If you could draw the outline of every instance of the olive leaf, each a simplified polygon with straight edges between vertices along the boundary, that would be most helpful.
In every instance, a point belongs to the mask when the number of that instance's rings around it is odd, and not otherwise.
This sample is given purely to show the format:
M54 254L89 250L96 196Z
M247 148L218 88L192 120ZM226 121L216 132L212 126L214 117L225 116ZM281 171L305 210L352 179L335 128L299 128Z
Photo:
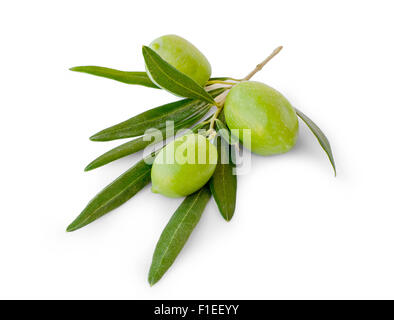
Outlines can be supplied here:
M157 143L161 141L166 138L166 130L162 130L160 135L155 136L155 141L151 142L147 136L150 134L146 134L146 135L125 143L108 151L94 160L85 167L85 171L92 170L105 165L109 163L142 150L146 147L152 143ZM174 131L175 131L187 128L198 121L209 111L210 107L206 107L192 116L180 122L175 124ZM202 126L197 126L197 130L203 127L205 125L200 125Z
M241 79L235 79L231 77L213 77L208 79L210 80L208 81L224 81L228 80L237 81L241 81Z
M295 110L297 114L305 123L316 137L319 143L322 147L323 149L326 153L333 168L335 176L336 176L336 168L335 163L330 144L327 138L323 132L321 130L312 120L299 110L295 108Z
M161 279L164 274L171 266L182 249L200 219L203 212L211 196L210 190L206 185L202 189L186 197L173 215L163 231L157 244L154 252L148 278L150 285L153 285Z
M213 77L208 79L210 80L208 81L223 80L227 80L232 78L226 77Z
M217 119L221 121L226 128L227 128L227 125L224 112L223 109L222 109L217 118Z
M181 121L206 108L208 103L199 100L183 99L178 101L170 103L151 109L129 119L120 123L105 129L93 135L90 139L93 141L106 141L131 137L140 136L148 129L153 128L160 130L166 127L166 121L171 120L175 122ZM220 88L210 91L215 98L225 90Z
M205 91L205 89L198 84L192 79L172 66L163 59L154 50L144 45L142 50L146 65L147 70L151 77L157 85L170 92L178 96L202 100L211 104L215 104L213 97Z
M231 160L230 155L230 145L219 136L216 138L216 145L218 152L218 162L214 173L209 183L210 189L221 214L226 221L230 221L234 215L236 202L237 178L233 171L234 171L235 166Z
M150 174L151 166L144 161L147 159L143 159L136 164L120 176L95 196L75 220L68 226L67 231L70 232L85 226L126 202L150 182L151 178Z
M173 120L174 122L182 120L189 116L200 109L206 106L206 103L195 100L187 99L182 100L166 104L149 110L127 120L105 129L93 135L90 139L93 141L106 141L143 135L146 130L152 128L160 129L164 128L166 124L166 120Z
M235 140L231 138L231 134L229 130L225 124L219 119L215 119L216 125L219 133L222 138L230 145L236 144Z
M142 130L137 134L133 127L118 128L117 125L108 129L112 129L107 131L105 130L89 138L93 141L107 141L126 138L141 135ZM210 109L210 105L204 103L200 103L189 109L184 114L186 117L182 119L175 119L174 128L178 128L180 124L185 125L190 125L202 118ZM153 128L163 132L165 131L165 125L166 121L174 121L174 117L168 117L168 118L157 124L157 128ZM146 125L146 130L152 129L151 125Z
M196 125L192 128L192 132L194 133L198 133L201 129L201 131L205 131L205 133L208 128L209 128L209 124L204 121Z
M150 79L146 72L138 72L122 71L114 69L104 67L96 66L78 66L69 69L69 70L79 72L85 73L102 77L107 78L128 84L140 85L152 88L161 89L153 83Z
M121 158L137 152L143 149L149 145L152 141L145 140L145 142L143 137L139 137L139 138L132 140L112 149L98 157L87 165L84 170L89 171L97 168L114 161Z

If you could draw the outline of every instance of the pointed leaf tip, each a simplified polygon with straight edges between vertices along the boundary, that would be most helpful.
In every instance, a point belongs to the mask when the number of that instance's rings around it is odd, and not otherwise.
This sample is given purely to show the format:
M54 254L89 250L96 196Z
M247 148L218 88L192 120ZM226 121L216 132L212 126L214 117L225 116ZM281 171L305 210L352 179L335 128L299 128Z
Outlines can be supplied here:
M67 231L74 231L87 225L126 202L136 194L150 182L150 175L151 165L148 165L144 160L141 160L111 183L95 196L87 205L77 218L71 223L67 229Z
M89 140L97 142L95 141L104 141L102 140L101 140L100 136L100 132L98 133L97 133L93 135L90 137L89 136Z
M150 276L148 279L148 284L149 282L150 287L154 287L152 286L156 284L158 282L153 279L152 280Z
M332 151L331 146L328 140L328 139L319 127L307 116L299 110L295 108L295 110L297 114L303 121L308 127L310 129L317 139L319 143L327 155L332 166L334 171L334 175L336 178L336 167Z
M193 194L187 196L175 212L163 231L157 244L154 253L148 277L148 281L151 286L158 282L171 266L182 249L199 221L204 210L211 196L210 190L206 185L203 188Z
M66 232L71 232L76 230L73 226L72 224L71 224L67 227Z
M147 72L131 71L123 71L104 67L96 66L77 66L69 69L70 70L89 74L114 80L128 84L139 85L152 88L159 89L150 79L146 73Z
M177 125L194 120L190 123L192 124L196 122L210 109L210 105L203 101L192 99L184 99L166 104L146 111L120 123L102 130L89 137L91 141L107 141L139 136L145 134L146 130L154 128L160 130L165 131L167 120L174 121L176 129L182 129ZM223 87L209 91L212 96L216 97L224 91ZM197 120L192 119L197 116Z

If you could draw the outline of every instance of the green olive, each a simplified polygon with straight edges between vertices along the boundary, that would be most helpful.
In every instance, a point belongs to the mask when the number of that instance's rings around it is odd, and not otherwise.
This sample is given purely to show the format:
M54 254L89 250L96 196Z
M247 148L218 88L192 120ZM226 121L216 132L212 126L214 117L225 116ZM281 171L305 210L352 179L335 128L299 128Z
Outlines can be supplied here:
M176 35L165 35L156 39L150 44L150 48L160 55L162 59L163 59L177 69L191 78L203 87L211 75L211 68L210 64L204 55L192 44L183 38Z
M188 134L176 139L161 150L156 157L153 163L151 174L152 186L153 193L159 193L169 197L182 197L193 193L205 185L213 174L216 167L218 156L216 147L210 143L208 139L198 134Z
M249 81L245 81L236 85L230 90L225 102L224 111L227 124L230 129L239 129L239 131L235 130L233 134L238 137L245 146L253 152L262 155L270 155L284 153L288 151L295 145L298 135L298 119L295 110L284 96L274 89L262 83ZM247 140L242 129L250 129L251 138Z

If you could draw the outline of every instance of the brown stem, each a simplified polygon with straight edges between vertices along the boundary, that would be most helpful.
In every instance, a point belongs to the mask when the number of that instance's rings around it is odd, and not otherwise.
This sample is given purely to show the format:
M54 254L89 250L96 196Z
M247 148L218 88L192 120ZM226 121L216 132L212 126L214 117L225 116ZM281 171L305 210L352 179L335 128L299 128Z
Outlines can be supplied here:
M280 46L276 48L266 59L256 66L256 68L252 71L244 78L241 80L245 80L245 81L250 79L265 66L268 62L282 50L283 46Z
M217 109L213 116L210 119L210 124L208 132L209 131L213 131L214 129L214 125L215 121L219 115L223 108L225 100L226 97L229 89L232 89L230 88L229 88L221 94L216 102L216 105Z

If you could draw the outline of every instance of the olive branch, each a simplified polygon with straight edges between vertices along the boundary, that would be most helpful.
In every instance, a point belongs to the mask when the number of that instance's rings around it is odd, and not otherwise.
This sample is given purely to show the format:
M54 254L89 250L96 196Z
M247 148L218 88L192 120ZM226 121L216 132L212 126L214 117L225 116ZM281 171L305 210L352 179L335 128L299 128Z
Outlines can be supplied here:
M178 130L192 128L193 133L201 129L206 129L205 135L210 141L219 134L219 139L215 139L218 149L222 143L239 149L238 144L233 144L230 131L226 124L223 111L228 93L236 85L249 80L282 50L282 46L277 47L274 51L243 78L222 77L210 78L210 71L203 85L161 58L159 54L149 47L144 46L142 50L147 72L135 71L124 71L96 66L82 66L71 68L70 70L89 74L118 81L126 84L143 86L155 89L163 89L183 99L148 110L127 120L102 130L91 137L92 141L109 141L118 139L135 138L97 157L85 168L87 172L144 149L150 144L146 130L156 128L162 133L161 140L166 139L165 124L168 120L174 121L174 129ZM236 199L237 178L233 173L234 164L229 154L219 154L219 157L228 157L227 162L218 161L216 168L208 183L194 193L187 196L176 211L164 230L155 250L149 275L149 283L152 285L158 281L170 267L183 247L199 220L212 194L221 214L226 221L230 221L234 215ZM76 219L68 226L67 231L74 231L87 225L125 203L151 182L152 161L159 152L155 152L138 162L101 191L91 200ZM312 120L296 108L296 113L306 124L315 136L330 160L335 173L335 164L330 144L327 138L321 130ZM213 106L217 107L215 111L208 119L203 119Z

